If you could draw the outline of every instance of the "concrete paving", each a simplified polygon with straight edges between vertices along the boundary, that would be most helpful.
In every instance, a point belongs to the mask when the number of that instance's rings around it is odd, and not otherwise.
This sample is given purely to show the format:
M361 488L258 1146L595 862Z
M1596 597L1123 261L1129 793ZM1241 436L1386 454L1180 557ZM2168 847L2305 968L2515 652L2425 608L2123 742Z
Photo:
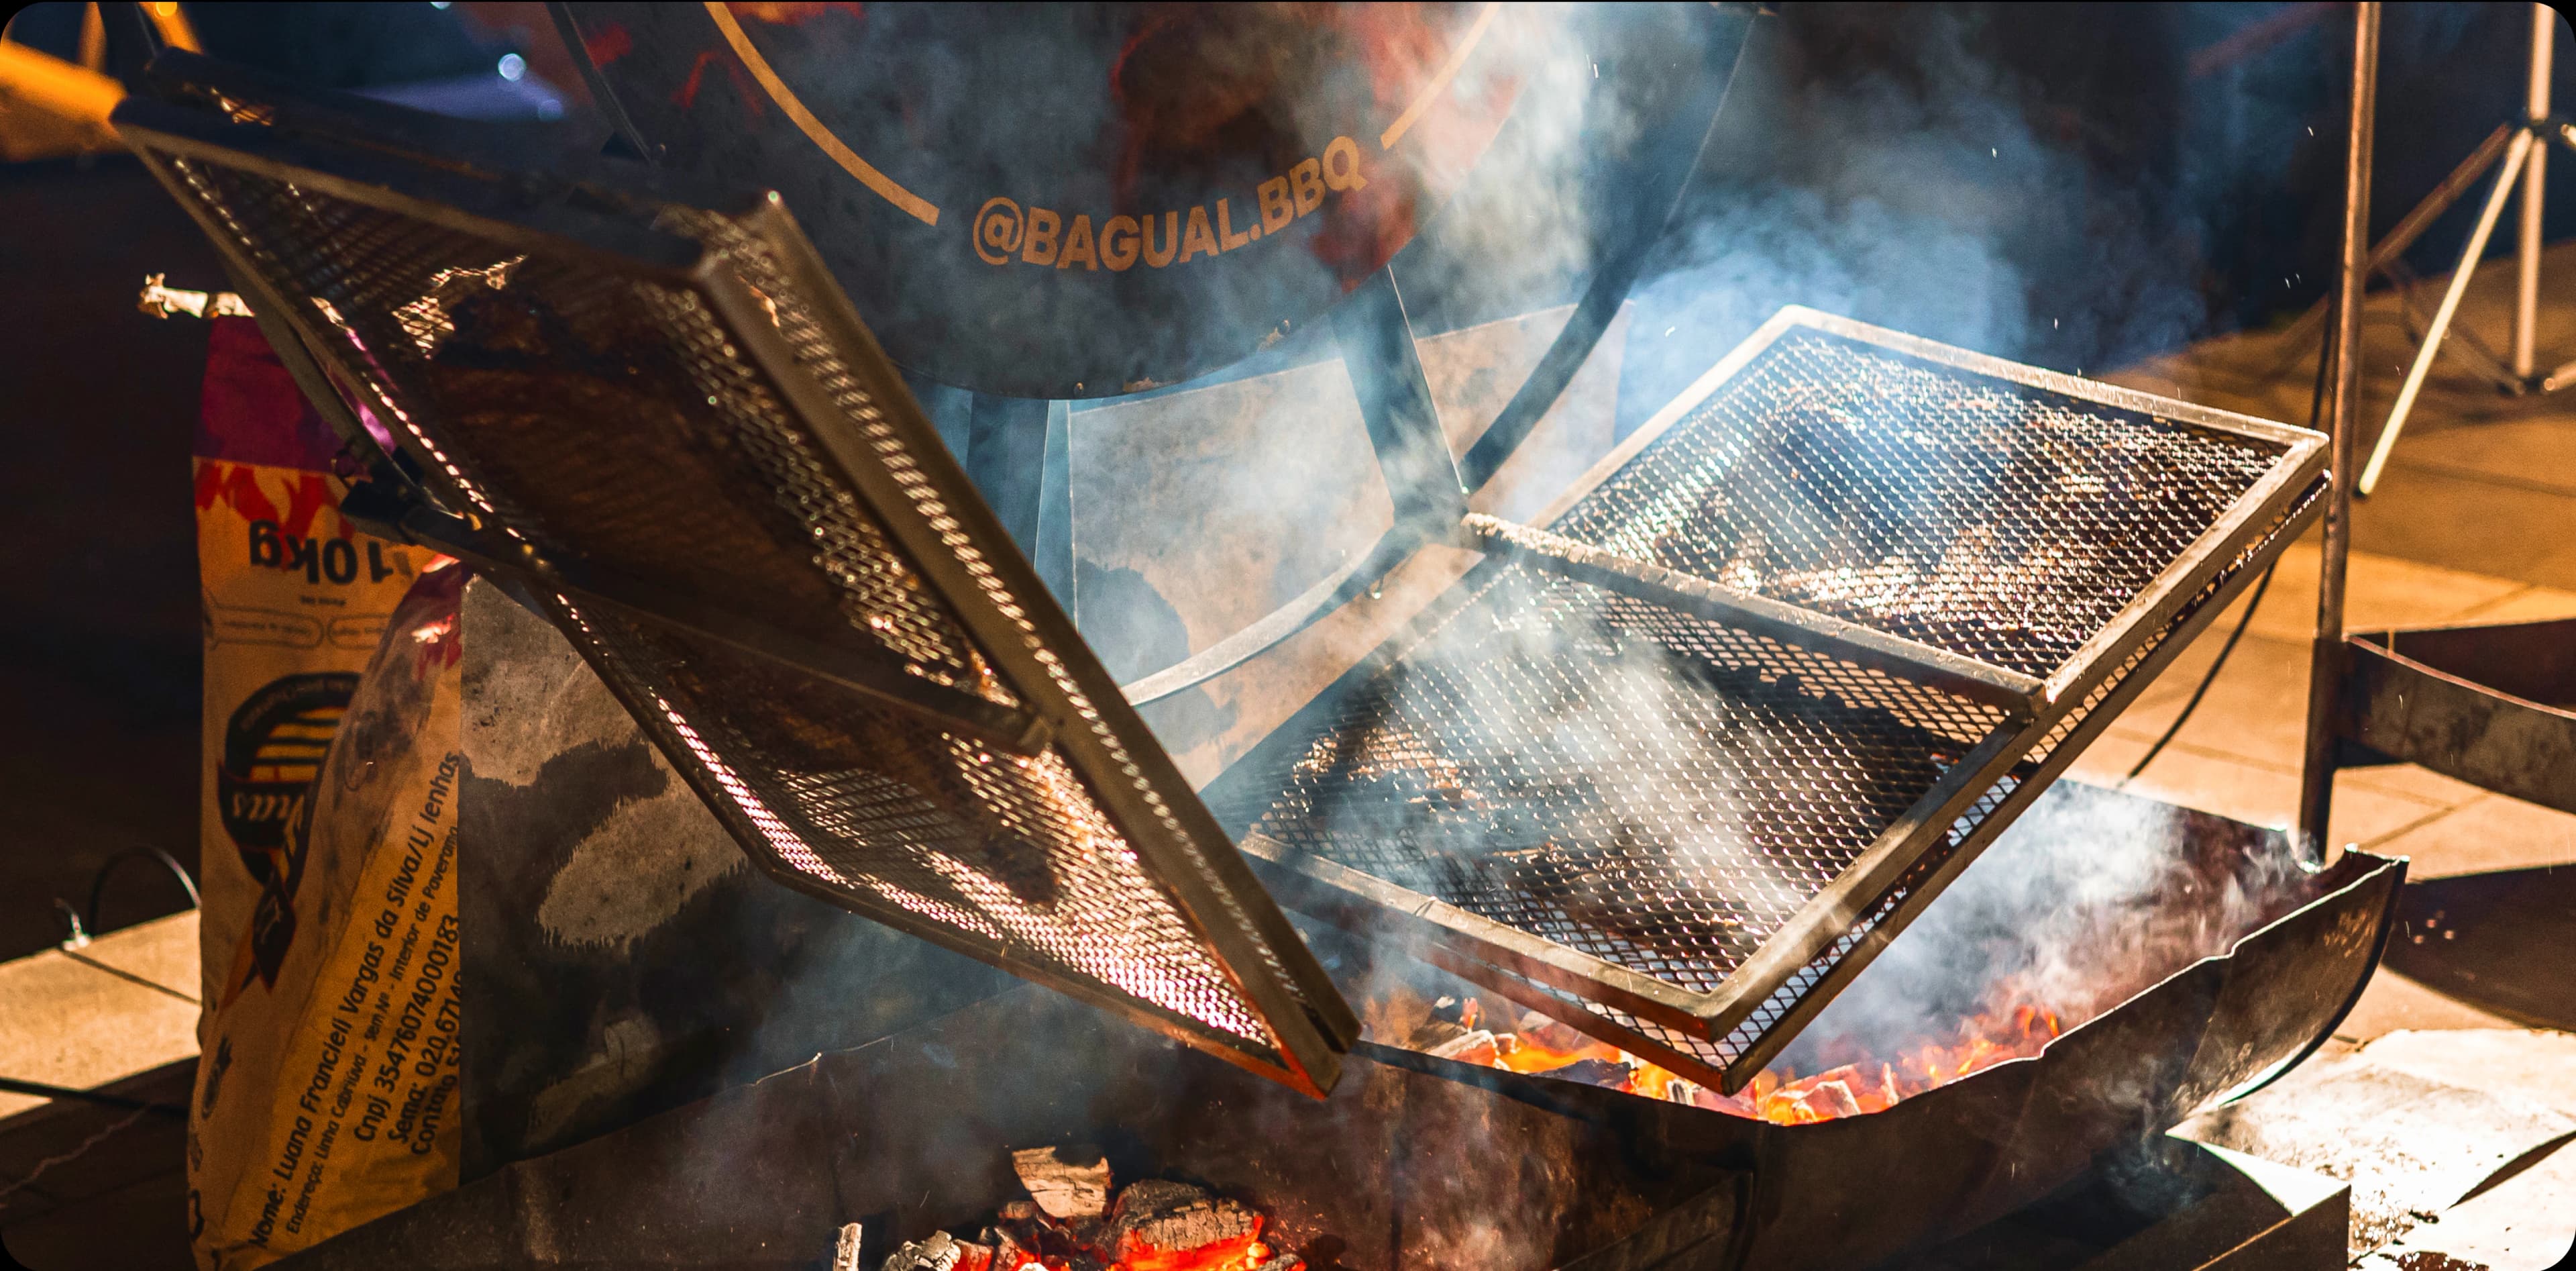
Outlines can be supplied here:
M198 915L189 911L107 934L76 950L50 950L0 964L0 1075L67 1088L93 1090L155 1104L184 1106L190 1096L197 1053ZM178 1115L0 1092L0 1250L29 1267L188 1268L184 1122Z
M23 1080L80 1089L106 1085L197 1054L198 924L194 910L108 934L77 950L53 950L0 964L0 1000L9 1004L0 1014L0 1072ZM0 1093L0 1123L49 1101L34 1096Z

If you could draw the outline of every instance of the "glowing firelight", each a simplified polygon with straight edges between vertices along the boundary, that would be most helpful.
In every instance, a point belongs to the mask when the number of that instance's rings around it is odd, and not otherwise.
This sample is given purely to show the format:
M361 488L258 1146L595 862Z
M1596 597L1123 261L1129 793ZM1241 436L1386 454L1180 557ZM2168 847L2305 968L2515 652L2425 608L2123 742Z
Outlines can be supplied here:
M1785 1064L1766 1069L1732 1097L1701 1086L1618 1048L1534 1016L1523 1018L1519 1033L1479 1033L1481 1008L1472 998L1463 1004L1459 1022L1470 1034L1441 1050L1445 1057L1520 1073L1584 1081L1638 1095L1785 1125L1798 1125L1882 1111L1904 1100L2010 1060L2036 1056L2063 1031L2056 1011L2028 1003L1976 1013L1961 1019L1954 1042L1917 1044L1891 1059L1845 1064L1802 1077Z

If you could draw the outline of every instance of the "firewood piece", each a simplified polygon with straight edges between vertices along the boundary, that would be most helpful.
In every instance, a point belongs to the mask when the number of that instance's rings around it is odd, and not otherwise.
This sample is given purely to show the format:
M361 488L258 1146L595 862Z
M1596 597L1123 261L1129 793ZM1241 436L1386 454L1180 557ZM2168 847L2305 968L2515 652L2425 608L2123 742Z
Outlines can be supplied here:
M1053 1218L1064 1221L1101 1216L1108 1211L1111 1182L1110 1167L1097 1149L1086 1146L1057 1146L1013 1151L1013 1169L1040 1209Z
M1015 1201L1004 1206L995 1225L988 1233L998 1238L1006 1254L1013 1249L1024 1251L1033 1260L1044 1261L1052 1265L1072 1262L1084 1255L1095 1242L1080 1239L1063 1224L1057 1222L1029 1201Z
M1462 1033L1423 1052L1434 1057L1454 1060L1472 1065L1491 1066L1500 1053L1497 1038L1491 1032L1480 1029Z
M1431 1009L1431 1017L1436 1020L1455 1024L1463 1030L1472 1030L1480 1027L1482 1014L1480 1002L1472 997L1463 999L1447 996L1443 996L1435 1001Z
M1594 1039L1565 1023L1532 1011L1525 1013L1516 1023L1516 1033L1528 1042L1561 1052L1579 1051L1594 1043Z
M1404 1043L1405 1048L1428 1054L1437 1054L1441 1047L1469 1035L1469 1030L1453 1022L1433 1019L1416 1029Z
M1818 1083L1805 1097L1805 1104L1829 1118L1836 1118L1860 1115L1861 1109L1847 1082L1840 1080L1826 1080Z
M989 1271L994 1262L993 1250L959 1242L943 1230L925 1240L904 1243L881 1266L881 1271ZM852 1265L856 1265L855 1238L849 1238ZM843 1229L846 1239L856 1225Z
M831 1271L862 1271L860 1260L862 1237L862 1226L858 1223L849 1223L838 1230L835 1250L831 1264Z
M1119 1256L1133 1260L1140 1251L1189 1251L1228 1240L1248 1239L1258 1232L1259 1215L1241 1203L1187 1184L1150 1178L1133 1183L1119 1194L1111 1225Z
M1586 1058L1565 1066L1547 1071L1543 1075L1555 1078L1606 1087L1624 1087L1632 1080L1635 1071L1630 1065L1596 1058Z

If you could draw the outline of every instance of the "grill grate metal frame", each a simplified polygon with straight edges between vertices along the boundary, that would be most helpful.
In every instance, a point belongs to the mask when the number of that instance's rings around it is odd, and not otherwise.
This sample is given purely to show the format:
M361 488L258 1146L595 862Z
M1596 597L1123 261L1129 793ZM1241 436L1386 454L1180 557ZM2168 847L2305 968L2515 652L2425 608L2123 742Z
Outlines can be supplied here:
M2312 517L2326 453L2319 434L2012 364L1793 306L1777 316L1527 526L1469 526L1488 556L1415 620L1228 770L1206 796L1289 903L1339 924L1403 940L1427 958L1710 1084L1739 1089L2080 751L2200 627Z
M765 872L790 886L1089 1001L1312 1095L1331 1089L1358 1022L1279 910L972 489L775 195L699 191L609 168L531 174L464 149L395 148L423 127L351 128L332 110L269 96L251 107L208 93L227 112L130 99L114 117L121 134L213 240L251 297L388 429L440 508L414 508L401 524L491 570L557 624Z

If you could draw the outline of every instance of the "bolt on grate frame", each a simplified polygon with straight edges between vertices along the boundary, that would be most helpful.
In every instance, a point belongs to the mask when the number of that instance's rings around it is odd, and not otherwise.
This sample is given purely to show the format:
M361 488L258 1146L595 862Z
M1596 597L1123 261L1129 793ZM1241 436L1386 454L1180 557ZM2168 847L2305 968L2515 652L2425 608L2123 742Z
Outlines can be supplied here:
M2065 377L1792 307L1774 318L1529 526L1471 522L1468 537L1490 557L1208 788L1209 802L1291 904L1344 925L1403 939L1424 957L1703 1082L1738 1090L2019 812L2314 514L2325 454L2318 434Z
M425 476L397 528L487 569L554 620L764 871L793 887L1097 1004L1312 1095L1331 1089L1358 1023L1319 966L973 491L774 195L709 194L603 163L533 175L472 150L403 149L330 107L273 98L225 113L135 99L119 108L118 129L206 231L275 326L392 433L398 458Z

